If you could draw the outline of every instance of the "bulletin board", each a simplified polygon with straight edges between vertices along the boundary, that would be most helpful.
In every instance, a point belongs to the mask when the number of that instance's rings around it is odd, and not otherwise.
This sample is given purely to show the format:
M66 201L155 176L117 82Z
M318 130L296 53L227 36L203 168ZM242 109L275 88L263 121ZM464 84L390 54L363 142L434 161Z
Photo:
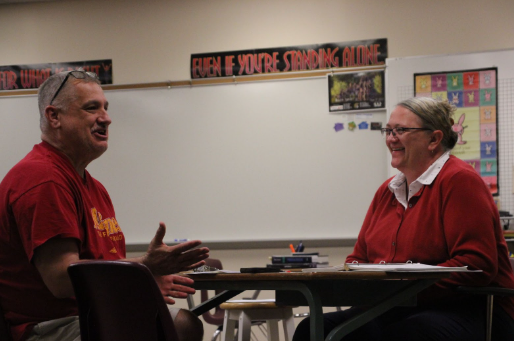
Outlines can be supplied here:
M453 129L458 135L458 140L451 153L463 160L475 169L482 178L494 196L499 195L498 180L497 115L497 68L486 68L488 69L457 70L448 72L414 73L415 97L429 97L441 100L447 100L456 107Z

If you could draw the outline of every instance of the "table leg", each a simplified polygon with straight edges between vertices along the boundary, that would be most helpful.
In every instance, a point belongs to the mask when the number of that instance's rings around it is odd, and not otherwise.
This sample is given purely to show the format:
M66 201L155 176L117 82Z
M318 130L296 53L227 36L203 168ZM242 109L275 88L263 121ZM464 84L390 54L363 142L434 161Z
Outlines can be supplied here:
M310 341L323 341L323 310L321 298L319 293L316 289L311 287L308 282L297 282L293 283L287 283L287 290L295 290L301 292L305 297L309 306L310 316Z
M245 290L226 290L219 294L214 296L210 299L206 301L201 303L192 309L190 311L199 316L208 311L218 306L222 303L230 299L244 291Z

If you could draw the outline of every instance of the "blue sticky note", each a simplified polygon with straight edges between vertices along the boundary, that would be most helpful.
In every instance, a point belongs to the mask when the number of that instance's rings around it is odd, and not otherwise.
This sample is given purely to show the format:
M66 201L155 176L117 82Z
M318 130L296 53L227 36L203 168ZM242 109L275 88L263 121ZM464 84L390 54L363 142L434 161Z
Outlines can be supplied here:
M369 126L370 125L366 122L365 121L361 122L358 126L360 131L361 130L367 130Z

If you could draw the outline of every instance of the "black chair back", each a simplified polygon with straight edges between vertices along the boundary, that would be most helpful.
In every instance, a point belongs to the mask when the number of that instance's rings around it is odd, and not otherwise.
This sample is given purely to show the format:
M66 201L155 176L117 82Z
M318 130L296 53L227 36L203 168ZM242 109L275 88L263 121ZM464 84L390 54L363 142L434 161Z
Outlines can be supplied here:
M79 315L82 341L126 341L130 340L161 341L177 341L178 339L171 316L153 276L147 266L137 263L118 261L86 261L72 264L67 268L74 288L79 310Z

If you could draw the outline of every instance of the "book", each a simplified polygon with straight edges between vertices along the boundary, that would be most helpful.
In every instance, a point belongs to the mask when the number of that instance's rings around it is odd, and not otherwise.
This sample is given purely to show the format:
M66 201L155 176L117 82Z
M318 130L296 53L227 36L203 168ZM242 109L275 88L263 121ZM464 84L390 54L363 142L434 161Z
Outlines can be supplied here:
M299 255L295 254L293 255L274 255L270 258L273 264L298 263L328 263L329 261L328 256L324 255Z

